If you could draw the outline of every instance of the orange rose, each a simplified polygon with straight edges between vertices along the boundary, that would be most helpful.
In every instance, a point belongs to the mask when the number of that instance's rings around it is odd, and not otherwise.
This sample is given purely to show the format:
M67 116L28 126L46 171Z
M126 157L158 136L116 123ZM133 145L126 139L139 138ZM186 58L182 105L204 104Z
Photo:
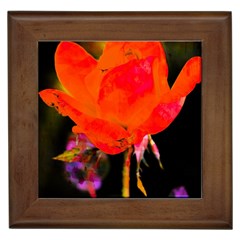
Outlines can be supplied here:
M201 57L194 57L187 61L177 78L171 89L168 84L168 67L164 50L160 42L107 42L102 55L98 61L89 54L78 44L71 42L61 42L58 46L55 55L55 66L58 78L66 90L66 93L55 89L48 89L44 90L39 93L44 102L49 106L53 106L64 116L68 116L77 124L73 128L73 133L84 133L96 147L109 154L116 154L128 149L131 145L139 143L146 134L155 134L162 131L170 125L180 111L184 103L186 96L194 89L195 85L201 81Z

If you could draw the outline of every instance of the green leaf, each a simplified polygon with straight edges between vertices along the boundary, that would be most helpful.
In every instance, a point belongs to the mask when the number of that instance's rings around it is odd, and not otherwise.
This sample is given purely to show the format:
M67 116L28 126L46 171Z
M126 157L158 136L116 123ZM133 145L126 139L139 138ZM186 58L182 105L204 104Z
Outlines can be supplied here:
M80 158L80 152L81 152L80 148L73 148L73 149L65 151L61 154L55 157L53 157L54 160L58 160L66 162L74 162L79 160Z

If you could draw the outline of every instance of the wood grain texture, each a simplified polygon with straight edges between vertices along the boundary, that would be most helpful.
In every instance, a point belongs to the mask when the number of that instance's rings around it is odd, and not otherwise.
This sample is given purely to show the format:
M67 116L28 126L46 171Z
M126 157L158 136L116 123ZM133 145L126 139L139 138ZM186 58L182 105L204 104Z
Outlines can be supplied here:
M231 61L231 12L136 12L132 13L112 12L91 13L83 12L8 12L9 69L9 146L10 222L10 228L176 228L189 228L232 229L232 158ZM202 41L202 132L202 188L203 194L201 199L44 199L38 198L38 41L50 41L52 40L79 40L83 41L110 40L176 40L189 41L193 40Z

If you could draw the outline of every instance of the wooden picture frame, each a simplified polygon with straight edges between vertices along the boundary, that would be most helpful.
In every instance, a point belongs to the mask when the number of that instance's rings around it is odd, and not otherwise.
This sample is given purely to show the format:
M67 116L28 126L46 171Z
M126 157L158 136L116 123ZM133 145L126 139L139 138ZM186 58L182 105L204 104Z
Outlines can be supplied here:
M231 13L227 12L8 12L9 84L9 177L10 195L9 224L11 228L189 228L232 229L232 180L231 81ZM80 40L86 41L91 40L151 40L202 41L202 190L202 198L198 199L71 199L46 199L38 197L38 41L67 40Z

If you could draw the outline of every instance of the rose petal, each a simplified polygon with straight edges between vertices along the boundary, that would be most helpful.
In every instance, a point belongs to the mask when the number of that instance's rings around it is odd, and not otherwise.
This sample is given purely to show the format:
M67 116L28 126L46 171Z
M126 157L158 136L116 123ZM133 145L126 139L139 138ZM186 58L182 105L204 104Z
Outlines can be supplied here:
M96 68L86 76L84 80L86 87L91 95L94 102L96 104L98 97L100 86L101 82L103 78L106 73L106 72L100 70Z
M139 125L147 119L159 101L157 96L153 78L152 67L154 60L153 56L142 60L133 60L125 64L115 68L106 74L101 83L98 102L101 110L101 118L104 118L128 128L132 129Z
M81 105L74 99L68 95L60 91L52 89L47 89L40 92L40 95L44 102L48 105L56 108L58 112L64 116L68 116L78 125L73 128L74 133L84 133L95 146L100 149L106 153L110 154L114 154L119 153L125 150L132 144L130 135L125 129L118 125L111 122L93 117L83 113L80 109Z
M171 89L171 91L173 95L177 95L179 97L187 96L194 88L196 84L201 82L201 57L194 57L187 61L180 73Z
M85 125L77 125L73 127L72 131L75 133L80 133L84 132L92 143L99 149L106 153L107 154L117 154L122 152L129 148L133 143L133 138L129 135L127 131L126 131L118 125L113 124L109 122L103 121L99 119L95 119L95 121L87 121L86 120Z
M98 68L103 70L107 70L126 63L131 60L136 59L142 59L146 58L150 56L154 57L165 58L165 55L164 50L160 42L145 42L141 41L143 42L107 42L104 49L103 53L99 60L98 64Z
M174 102L181 98L186 96L193 90L196 85L196 84L201 82L201 57L194 57L187 61L177 78L171 89L171 91L162 96L160 101L163 103L172 102Z
M160 93L160 102L156 108L155 108L150 116L143 124L138 127L138 129L133 131L135 136L139 135L140 136L147 133L151 134L155 134L162 131L167 128L176 117L180 111L184 103L186 97L194 88L197 83L201 82L201 57L193 57L185 64L173 86L170 91L164 76L160 80L160 90L162 90ZM155 79L158 77L157 70L156 66L154 74ZM154 63L159 64L160 63ZM161 67L158 68L161 69Z
M156 58L153 64L153 73L155 88L159 101L161 97L170 92L170 88L168 82L168 67L165 56L163 55L161 56L164 56L160 58Z
M149 118L141 125L134 131L134 135L138 135L140 136L144 134L155 134L162 131L168 127L178 115L184 103L186 97L182 97L179 101L171 103L160 103L153 111ZM140 129L141 131L138 130Z
M58 46L55 55L55 66L58 77L61 83L72 96L78 100L85 103L86 108L82 110L87 113L94 112L95 108L91 96L88 91L86 87L84 79L97 65L97 61L90 55L79 45L75 43L71 42L61 42Z
M99 70L104 71L108 70L114 67L125 63L123 51L122 47L124 43L122 42L107 42L103 51L103 53L101 57L99 59L97 67Z

